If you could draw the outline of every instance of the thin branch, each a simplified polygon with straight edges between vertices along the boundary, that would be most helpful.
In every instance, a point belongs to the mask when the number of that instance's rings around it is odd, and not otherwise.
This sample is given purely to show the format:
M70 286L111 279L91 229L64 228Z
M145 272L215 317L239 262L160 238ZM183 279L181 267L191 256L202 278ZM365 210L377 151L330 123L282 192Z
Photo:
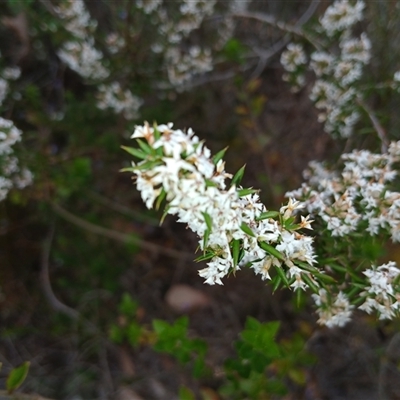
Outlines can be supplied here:
M99 226L89 222L71 213L55 203L51 203L54 211L63 218L69 222L86 230L95 234L103 236L124 243L132 243L152 252L165 255L173 258L182 259L193 260L193 254L186 252L181 252L176 250L170 249L154 244L133 236Z
M290 35L286 33L286 35L267 49L253 48L260 58L258 63L255 69L252 74L252 79L257 79L265 68L269 60L283 49L290 41ZM295 29L299 29L303 25L310 19L317 9L320 2L320 0L313 0L305 12L301 16L293 26ZM269 20L271 20L272 16L264 15ZM304 32L301 31L303 36Z
M254 19L262 22L272 26L287 33L302 37L308 41L319 50L321 46L316 42L315 38L311 37L305 32L300 27L309 20L316 10L320 1L321 0L313 0L310 5L306 11L299 19L295 24L288 24L284 22L277 20L274 16L266 14L259 12L234 12L231 17L238 18Z
M85 193L95 201L120 213L132 218L146 223L153 226L159 226L159 221L154 218L146 216L142 213L133 211L129 208L102 195L94 191L90 190L86 190Z
M54 236L55 228L55 224L53 223L50 229L49 233L44 241L42 246L41 269L40 274L40 278L45 295L52 308L65 314L75 320L79 318L79 312L61 302L55 295L53 291L50 279L49 270L49 263L51 248Z
M388 149L389 141L385 130L381 124L371 108L359 97L357 99L357 103L361 106L368 115L381 141L381 151L382 153L386 153Z

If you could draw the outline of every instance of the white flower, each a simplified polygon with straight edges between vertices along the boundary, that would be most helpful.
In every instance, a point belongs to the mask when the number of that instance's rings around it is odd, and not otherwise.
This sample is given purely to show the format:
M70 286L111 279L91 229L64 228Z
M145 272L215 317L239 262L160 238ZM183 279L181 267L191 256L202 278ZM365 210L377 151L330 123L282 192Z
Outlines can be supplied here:
M122 113L126 119L130 120L138 117L138 111L143 102L139 97L135 96L127 89L123 90L118 82L114 82L105 86L104 84L99 86L99 91L97 95L98 102L97 103L97 107L100 109L111 109L117 114Z
M2 71L2 75L5 79L10 80L15 80L19 78L21 74L21 71L19 67L7 67Z
M84 78L103 79L109 76L109 72L101 63L103 56L101 52L94 48L92 39L86 41L76 42L71 41L64 43L62 49L58 51L58 55L64 63L68 65L68 67L75 71Z
M320 51L315 52L311 54L311 59L310 66L317 76L319 77L325 74L329 74L332 70L332 68L335 59L331 54Z
M370 60L371 56L370 52L371 48L371 43L366 34L362 33L359 39L354 38L350 39L346 38L340 42L340 46L342 50L341 56L343 60L359 62L360 63L367 64Z
M307 62L307 58L302 45L297 43L289 43L286 50L282 53L281 58L281 63L283 67L286 71L293 72L300 66L305 64Z
M285 220L291 217L294 211L300 209L304 207L304 204L303 204L299 201L293 198L290 198L287 205L280 208L280 213L283 214L283 219Z
M322 28L324 29L328 36L333 36L336 32L340 31L344 31L348 29L353 26L356 22L361 21L363 17L362 13L365 6L364 1L358 0L354 5L350 4L348 0L340 0L335 2L330 6L329 6L320 21Z
M0 77L0 105L2 104L8 93L9 85L8 83L5 79L1 79Z
M329 326L327 327L331 328L337 326L341 327L351 320L351 316L354 306L350 304L348 298L344 293L340 291L335 299L330 298L327 293L325 289L320 289L318 294L311 294L314 300L317 307L317 312L319 316L318 324Z
M334 72L334 77L338 80L341 85L346 86L354 82L360 78L362 74L362 67L360 63L347 60L344 60L335 65Z
M156 10L160 5L162 2L162 0L137 0L136 2L136 6L141 9L147 14L149 14Z
M177 216L179 222L185 223L199 238L199 248L214 255L207 267L199 272L208 284L222 284L222 278L234 269L250 263L256 274L261 274L262 279L270 279L269 271L271 266L282 268L282 261L263 250L260 244L273 246L285 255L285 264L292 269L296 262L306 262L312 266L315 257L312 246L312 239L297 233L291 233L273 219L258 219L261 214L267 211L256 193L240 197L237 189L234 184L226 191L224 179L232 176L224 171L224 163L221 159L215 166L211 158L211 152L190 128L185 132L178 129L172 129L172 124L160 125L155 128L151 127L147 123L143 126L136 126L132 139L144 138L153 149L157 149L157 155L150 154L149 159L142 160L137 164L133 164L133 172L137 177L136 184L147 207L151 208L163 189L166 195L167 206L166 213ZM291 198L287 205L280 208L284 218L289 218L293 211L302 207L301 203ZM231 245L234 240L240 245L243 258L234 266ZM311 221L303 218L303 225L308 226ZM150 160L154 165L146 169ZM161 134L156 137L155 129ZM249 228L244 229L243 224ZM203 238L207 235L207 241ZM252 231L250 235L248 229Z

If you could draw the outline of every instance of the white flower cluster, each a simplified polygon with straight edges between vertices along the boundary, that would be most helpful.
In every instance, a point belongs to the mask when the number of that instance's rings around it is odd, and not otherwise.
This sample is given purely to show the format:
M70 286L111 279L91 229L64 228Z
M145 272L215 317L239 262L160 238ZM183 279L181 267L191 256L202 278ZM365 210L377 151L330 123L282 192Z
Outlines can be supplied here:
M200 27L206 17L213 13L216 0L183 0L177 4L177 9L169 9L157 6L156 11L152 15L152 20L153 24L157 25L158 32L164 40L159 40L151 46L152 51L158 54L163 53L165 66L168 74L168 79L170 84L179 89L183 89L185 84L195 76L212 70L213 66L213 62L211 52L208 48L201 48L195 44L191 46L186 42L192 32Z
M297 91L305 84L304 70L307 63L307 57L302 45L300 44L291 43L287 45L287 49L282 53L280 61L285 70L289 72L289 73L283 75L283 79L291 84L293 88L293 91Z
M156 10L161 4L162 2L162 0L137 0L136 3L136 7L137 7L141 9L147 14L149 14Z
M356 22L361 21L363 16L362 13L365 7L364 1L359 0L353 5L347 0L339 0L327 8L326 12L320 20L321 25L323 29L328 35L328 36L332 36L337 33L342 33L342 32L350 29Z
M83 0L67 0L56 9L58 16L67 21L65 28L79 40L69 41L63 44L63 47L58 51L58 55L62 61L84 78L88 79L103 80L109 76L111 72L102 64L103 56L102 52L95 48L94 41L92 34L97 24L96 22L92 20ZM142 103L141 99L135 96L127 89L123 90L118 82L112 82L112 83L100 85L97 97L98 101L96 106L100 109L111 109L116 113L123 113L126 119L130 120L138 117L138 111ZM105 39L107 46L111 54L117 53L125 44L124 39L114 32L109 34ZM142 7L148 7L142 2ZM147 4L153 3L151 2L144 2Z
M199 28L205 18L213 13L216 0L182 0L179 6L179 14L176 20L171 19L165 9L159 9L157 13L159 20L158 27L159 31L162 35L167 37L167 41L171 44L179 43L193 31Z
M18 159L13 154L12 146L16 143L21 140L22 132L16 128L12 121L0 117L0 201L5 199L10 189L14 186L20 189L30 184L31 184L33 176L31 172L26 169L20 170L18 164Z
M102 64L103 55L101 51L97 50L94 45L94 39L92 35L93 31L96 26L96 22L92 20L83 0L67 0L58 7L56 9L58 16L66 21L65 28L74 36L78 39L64 43L62 47L57 53L61 60L70 68L75 71L84 78L100 80L108 77L110 73Z
M400 192L390 190L390 184L397 176L397 172L394 168L394 164L400 162L400 142L391 142L387 154L374 154L365 150L357 151L347 154L343 154L341 158L344 164L343 169L341 173L325 168L322 164L315 162L310 163L309 168L305 173L306 182L299 189L286 194L303 200L306 208L309 213L322 219L333 236L344 236L356 231L363 230L372 236L386 231L394 242L400 242Z
M213 66L211 52L209 49L202 49L196 45L189 48L189 52L183 54L178 47L173 47L169 48L166 54L166 60L169 80L172 85L176 87L180 87L189 81L193 76L213 70Z
M281 279L295 290L320 287L311 271L320 272L313 265L315 260L312 244L312 238L299 233L297 229L306 228L311 229L311 221L307 218L303 218L300 224L294 224L293 212L303 206L292 199L278 211L270 214L259 200L259 196L252 189L244 193L233 184L228 190L224 180L232 176L224 171L224 163L222 159L213 161L209 150L190 129L186 132L172 129L172 124L163 125L153 128L147 125L137 126L131 138L145 139L149 147L148 154L134 149L130 151L143 160L129 168L136 176L136 184L147 207L151 208L158 197L164 194L167 202L166 214L178 215L178 221L186 224L200 238L199 245L209 260L207 268L198 271L208 284L222 284L221 279L228 274L249 264L256 274L260 274L263 279L270 279L269 270L273 265Z
M287 47L287 49L282 53L281 58L281 63L285 69L290 72L296 71L299 66L304 66L307 62L307 57L304 50L302 45L293 43L290 43Z
M113 33L108 34L105 39L105 42L111 54L115 54L119 52L125 45L125 41L124 38L119 35L115 32L111 32Z
M312 294L312 297L317 307L317 312L319 316L318 324L329 326L327 327L331 328L337 326L341 327L347 324L351 319L352 312L354 308L354 306L350 304L349 300L345 294L340 291L337 296L333 298L329 295L325 289L320 289L318 294Z
M361 295L366 297L365 301L359 308L370 314L375 310L379 313L379 319L392 319L397 315L399 315L400 305L400 291L399 285L400 271L395 262L389 262L378 267L374 267L363 272L368 277L369 284Z
M98 89L97 100L97 107L103 110L107 109L111 109L117 114L123 113L124 117L128 120L130 120L138 117L138 111L143 101L139 98L135 96L128 90L123 90L118 82L114 82L107 85L100 85Z
M62 3L54 9L59 17L65 20L65 29L67 30L75 36L81 39L85 39L90 31L91 32L95 29L97 25L96 21L92 20L83 0L69 0Z
M8 94L9 90L9 85L8 81L17 79L20 77L21 71L19 67L7 67L0 71L0 107Z
M99 79L100 80L109 76L109 71L102 65L101 61L104 55L94 47L93 40L86 40L81 42L71 41L64 43L62 49L58 51L58 55L64 63L68 65L68 67L75 71L80 75L85 78Z
M325 14L320 20L320 31L329 37L336 33L340 33L338 49L335 40L332 54L326 51L317 50L310 55L311 60L309 66L317 78L311 91L310 98L319 110L319 121L323 123L327 132L331 134L346 138L352 134L355 125L360 117L357 107L357 101L361 96L354 85L362 76L363 67L370 62L371 44L366 34L362 33L358 38L351 36L350 30L354 24L362 19L362 12L364 8L364 2L360 0L353 6L346 0L337 1L326 10ZM299 44L289 44L287 50L282 53L281 62L287 73L282 77L293 85L294 90L298 90L305 82L304 72L306 60L305 52Z

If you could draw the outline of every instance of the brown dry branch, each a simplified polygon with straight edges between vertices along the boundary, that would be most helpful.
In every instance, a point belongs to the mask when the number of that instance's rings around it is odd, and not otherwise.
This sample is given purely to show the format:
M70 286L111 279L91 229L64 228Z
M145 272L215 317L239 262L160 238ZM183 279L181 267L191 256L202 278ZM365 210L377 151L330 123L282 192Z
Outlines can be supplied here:
M157 254L161 254L167 256L178 259L182 259L193 260L193 253L184 252L166 248L133 236L131 235L116 231L93 224L71 213L56 203L51 203L54 211L60 216L69 222L89 232L121 242L126 243L132 243L139 246L144 249Z

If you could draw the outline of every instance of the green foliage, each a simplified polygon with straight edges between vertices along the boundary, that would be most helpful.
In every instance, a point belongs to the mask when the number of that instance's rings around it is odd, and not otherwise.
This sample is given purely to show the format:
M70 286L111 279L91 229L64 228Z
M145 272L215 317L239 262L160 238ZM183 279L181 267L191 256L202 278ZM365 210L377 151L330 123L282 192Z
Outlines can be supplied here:
M235 343L237 358L226 360L225 369L227 380L221 387L220 392L225 399L269 399L273 395L283 396L287 390L284 377L289 378L298 385L303 385L305 381L305 376L302 368L312 361L312 357L304 352L304 339L299 335L287 340L276 341L276 337L280 322L261 323L253 318L249 317L246 322L245 328L240 335L241 339Z
M154 331L157 336L157 339L154 345L154 349L160 352L164 352L173 356L182 364L193 363L193 373L196 378L206 373L205 362L205 357L207 350L207 346L206 342L200 339L190 339L188 336L188 317L182 317L171 324L161 320L154 320L152 321Z
M244 56L246 52L246 48L238 39L232 38L228 40L223 49L223 53L226 58L231 61L239 63L243 63L244 61Z
M196 398L192 391L189 389L183 386L181 388L180 386L178 397L179 395L179 400L195 400Z
M10 394L14 391L20 387L26 378L29 370L30 365L30 361L26 361L18 367L12 369L7 378L6 385L7 390Z

